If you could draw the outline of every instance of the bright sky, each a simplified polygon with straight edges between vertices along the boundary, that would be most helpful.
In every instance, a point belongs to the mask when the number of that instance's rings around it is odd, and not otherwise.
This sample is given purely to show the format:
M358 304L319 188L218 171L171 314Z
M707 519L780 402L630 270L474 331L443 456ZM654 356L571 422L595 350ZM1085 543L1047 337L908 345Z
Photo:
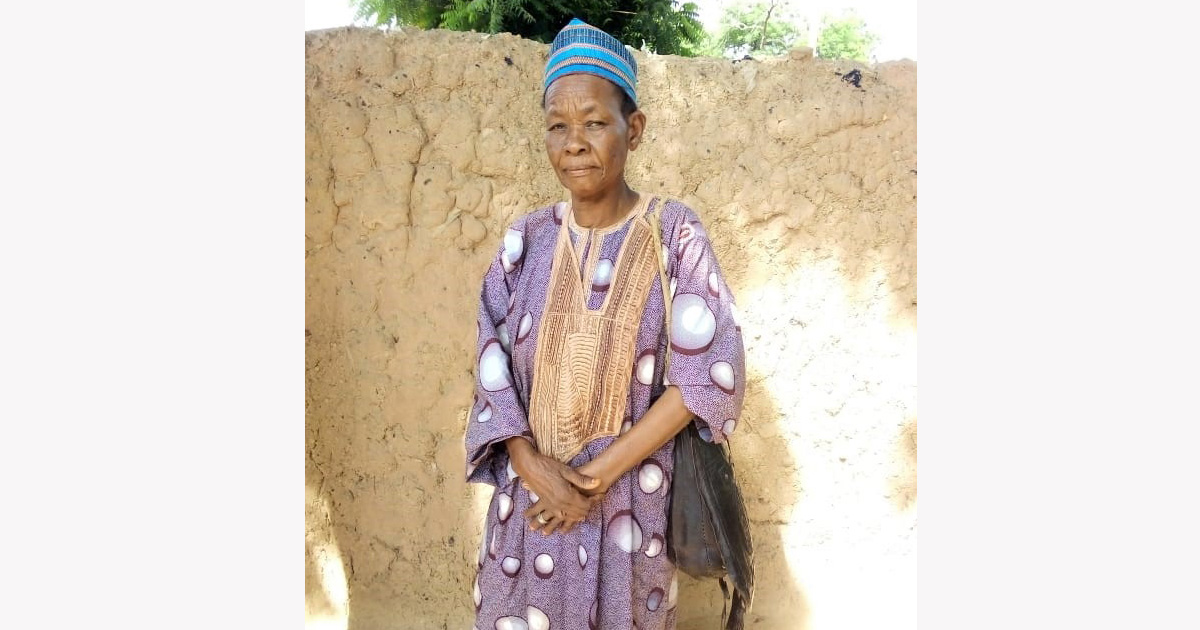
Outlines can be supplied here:
M847 9L853 9L865 20L868 30L878 35L880 39L875 51L878 62L905 58L917 60L917 0L817 0L803 2L792 0L795 14L807 18L812 31L809 40L810 45L815 44L816 30L819 26L822 15L826 13L838 14ZM353 23L354 10L349 6L349 0L305 0L305 29L310 30L349 25ZM709 30L715 31L720 19L722 7L733 0L693 0L698 4L702 21Z

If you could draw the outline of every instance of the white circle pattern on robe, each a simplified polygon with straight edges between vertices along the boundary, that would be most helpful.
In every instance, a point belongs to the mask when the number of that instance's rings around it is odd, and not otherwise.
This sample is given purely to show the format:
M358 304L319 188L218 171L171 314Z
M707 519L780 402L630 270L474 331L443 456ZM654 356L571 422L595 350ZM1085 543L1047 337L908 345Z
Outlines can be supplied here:
M719 279L716 272L710 272L708 280L709 293L715 297L720 297L720 292Z
M491 392L504 391L512 386L512 379L508 364L508 356L501 346L498 340L493 339L485 344L485 348L481 354L479 362L479 375L480 381L485 390Z
M606 290L609 286L613 277L614 265L612 261L608 259L600 259L597 263L592 280L593 290L598 292Z
M520 617L514 616L507 616L496 619L495 626L495 630L529 630L528 626L525 620Z
M487 422L492 418L493 412L492 408L490 404L485 402L484 406L477 416L477 422L484 423L482 422Z
M682 258L687 246L695 237L695 229L691 223L684 223L679 227L676 245L676 254L677 258Z
M527 490L530 500L530 504L537 503L541 498L532 490Z
M507 462L506 467L506 472L508 476L508 482L510 483L514 481L519 477L512 465L511 457Z
M489 551L489 559L495 560L497 556L498 552L498 531L494 528L492 532Z
M643 385L651 385L653 381L655 361L654 349L648 349L641 352L636 364L636 380Z
M587 558L587 553L583 545L578 545L578 559L580 567L584 568L586 565L588 557Z
M722 431L726 436L731 435L735 431L737 424L736 420L730 419L732 420L728 420L723 424Z
M541 578L548 578L552 576L554 568L554 560L549 554L543 553L535 557L534 564L535 575Z
M702 296L689 293L678 295L672 306L671 346L684 355L694 355L702 353L711 347L715 334L715 316Z
M598 604L598 600L594 600L589 617L589 630L597 630Z
M560 225L565 217L568 205L566 202L560 201L553 206L553 218L556 225Z
M519 323L517 338L517 343L523 342L529 335L532 325L532 314L527 312L522 318Z
M674 608L677 604L678 584L677 574L672 577L672 580L668 590L667 599L668 609Z
M529 630L550 630L550 622L546 614L535 606L527 606L526 616L528 619Z
M664 474L661 466L655 459L646 459L639 468L638 476L639 486L644 494L652 494L658 490L662 485Z
M501 564L501 567L504 574L509 577L515 577L519 572L521 565L521 560L515 557L509 556L504 558Z
M507 353L511 351L509 334L507 324L502 320L496 329L496 336L500 342L501 345Z
M627 553L632 553L639 550L642 544L642 534L640 526L629 510L621 510L611 519L607 529L607 539Z
M647 598L646 605L647 609L652 612L657 611L663 600L664 594L661 588L652 589Z
M644 552L647 557L653 558L658 556L662 551L664 547L664 538L658 534L653 534L645 552Z
M506 522L511 515L513 510L513 499L506 493L500 492L497 501L497 514L500 522Z
M475 606L477 610L480 608L482 600L482 595L478 583L478 577L477 575L474 582L473 593L473 597Z
M501 260L505 273L511 273L522 258L524 251L523 233L510 229L505 233L503 251L501 255Z
M735 373L733 366L729 363L725 361L717 361L710 366L710 377L713 383L726 394L734 395L736 386Z

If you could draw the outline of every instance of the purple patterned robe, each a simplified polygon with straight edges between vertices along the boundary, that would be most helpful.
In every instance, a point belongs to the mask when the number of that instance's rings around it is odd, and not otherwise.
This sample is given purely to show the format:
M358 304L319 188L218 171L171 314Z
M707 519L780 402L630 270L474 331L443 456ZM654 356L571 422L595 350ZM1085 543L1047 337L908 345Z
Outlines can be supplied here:
M599 247L600 261L590 279L589 309L599 308L614 276L612 265L629 230L629 219L603 230L575 229L565 201L520 217L506 233L502 247L484 277L478 324L476 395L466 428L467 481L495 485L486 521L474 591L477 630L669 630L675 628L676 570L668 557L665 538L673 463L673 440L614 482L603 501L571 532L546 536L530 530L522 515L531 504L530 494L517 483L503 441L516 435L534 441L526 416L540 324L556 240L563 220L568 220L575 253L582 262L592 247ZM670 350L666 346L661 282L653 282L639 328L624 431L643 416L662 390L664 352L671 352L668 382L678 387L704 438L720 443L737 427L744 391L744 349L733 296L724 280L705 231L694 211L676 200L665 204L661 218L663 246L668 250L667 276L674 294ZM604 436L589 443L568 464L575 468L594 458L617 438Z

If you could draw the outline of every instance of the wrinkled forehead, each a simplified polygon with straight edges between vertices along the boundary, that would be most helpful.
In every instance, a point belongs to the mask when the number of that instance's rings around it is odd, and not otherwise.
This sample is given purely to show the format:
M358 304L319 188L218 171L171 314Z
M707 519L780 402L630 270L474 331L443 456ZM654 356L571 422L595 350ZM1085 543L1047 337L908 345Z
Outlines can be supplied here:
M606 105L620 109L622 89L614 83L603 78L588 74L581 73L562 76L551 83L543 93L543 108L548 112L568 109L585 111Z

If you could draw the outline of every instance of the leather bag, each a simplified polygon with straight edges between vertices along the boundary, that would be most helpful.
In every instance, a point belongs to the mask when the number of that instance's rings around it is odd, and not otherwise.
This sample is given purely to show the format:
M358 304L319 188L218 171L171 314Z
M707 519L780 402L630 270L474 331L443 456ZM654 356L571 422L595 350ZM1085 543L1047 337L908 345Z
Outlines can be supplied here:
M718 578L724 597L729 598L729 588L725 580L727 575L734 589L727 619L722 612L726 630L742 630L753 599L754 583L753 546L744 501L734 475L728 444L717 445L702 438L693 419L674 437L674 472L672 480L667 537L669 556L679 570L697 579ZM664 375L669 371L671 315L671 299L661 239L661 212L666 200L660 200L651 218L657 249L661 284L664 295L668 349Z

